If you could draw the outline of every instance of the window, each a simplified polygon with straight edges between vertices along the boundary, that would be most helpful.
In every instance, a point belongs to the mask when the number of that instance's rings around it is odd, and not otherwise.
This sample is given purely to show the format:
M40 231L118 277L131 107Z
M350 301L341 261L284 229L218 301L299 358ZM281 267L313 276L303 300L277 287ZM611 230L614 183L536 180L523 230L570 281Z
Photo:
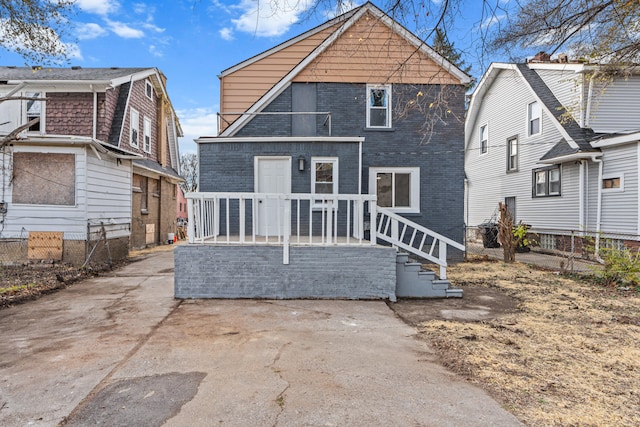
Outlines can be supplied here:
M510 214L514 224L517 224L516 213L516 198L514 197L505 197L505 202L504 202L506 206L508 211Z
M529 104L528 107L528 136L536 135L541 133L541 111L539 103L537 101Z
M533 187L533 197L558 196L561 194L561 170L559 165L555 166L541 169L537 169L533 171L533 178L534 182Z
M377 206L390 208L398 212L412 213L416 213L420 212L420 169L409 167L388 168L378 167L371 167L369 170L369 192L377 195Z
M13 156L13 191L12 200L16 204L53 205L64 206L73 206L76 202L76 163L74 154L43 153L27 152L16 152Z
M140 205L141 213L148 213L148 194L149 196L148 178L140 175L139 182L139 187L141 190L141 198Z
M139 147L139 113L135 110L131 108L130 117L130 145L134 147Z
M146 96L150 99L152 99L153 92L153 88L151 83L148 81L146 81L145 84L145 92Z
M151 120L145 116L144 121L144 151L148 153L151 153Z
M507 140L507 171L518 171L518 140L516 136Z
M488 151L488 125L484 125L480 127L480 144L479 142L480 150L480 154L486 154Z
M311 194L338 194L338 158L312 158L311 160L313 173L311 185ZM322 206L323 202L317 201L313 204L316 206Z
M29 127L28 130L30 132L41 132L44 128L43 124L42 105L42 101L36 99L42 97L42 93L38 92L33 93L26 93L26 97L31 98L26 101L26 120L25 124L36 118L40 118L39 122Z
M624 174L618 175L604 175L602 181L602 188L603 192L620 192L624 191Z
M366 126L370 128L391 128L391 85L367 85L367 109Z

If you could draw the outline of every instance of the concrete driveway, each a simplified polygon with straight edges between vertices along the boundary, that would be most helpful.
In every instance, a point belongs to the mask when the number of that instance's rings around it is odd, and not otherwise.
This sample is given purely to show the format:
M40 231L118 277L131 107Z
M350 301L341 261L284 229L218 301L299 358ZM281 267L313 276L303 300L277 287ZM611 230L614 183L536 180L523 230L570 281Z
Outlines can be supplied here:
M520 423L483 392L438 365L430 348L414 337L416 330L400 321L382 301L274 300L173 300L173 253L160 251L104 277L91 279L33 302L0 311L0 426L104 425L113 426L378 426L512 426Z

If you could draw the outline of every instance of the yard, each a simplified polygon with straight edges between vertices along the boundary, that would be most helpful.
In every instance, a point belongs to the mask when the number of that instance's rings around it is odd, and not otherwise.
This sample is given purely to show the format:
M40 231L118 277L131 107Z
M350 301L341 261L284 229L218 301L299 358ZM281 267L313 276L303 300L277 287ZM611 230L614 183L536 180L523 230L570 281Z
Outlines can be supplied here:
M573 279L517 263L508 265L498 262L481 261L463 263L448 267L449 278L456 287L462 287L465 293L462 299L440 300L402 300L388 305L403 319L417 328L420 338L428 341L445 366L485 389L507 409L529 426L640 426L640 295L637 289L624 290L596 285L585 279ZM43 266L35 270L5 266L1 271L0 307L32 298L56 288L64 287L93 273L60 267ZM457 309L461 317L450 315Z
M448 310L440 310L441 316L434 315L433 302L402 302L390 305L403 318L417 327L421 337L429 342L447 367L488 391L508 410L529 426L640 426L640 295L638 289L621 290L593 284L588 280L573 279L524 265L485 261L464 263L448 268L449 278L455 286L463 288L468 296L490 293L501 298L488 297L464 303L481 310L494 312L494 316L481 320L446 320ZM420 311L416 304L424 305ZM452 307L462 302L452 302Z

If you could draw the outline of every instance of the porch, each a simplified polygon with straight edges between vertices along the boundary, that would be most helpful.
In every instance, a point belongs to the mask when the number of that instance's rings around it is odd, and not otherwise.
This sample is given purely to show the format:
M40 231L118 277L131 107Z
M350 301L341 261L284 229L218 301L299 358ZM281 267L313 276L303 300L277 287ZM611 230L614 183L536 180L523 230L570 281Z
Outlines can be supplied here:
M340 195L256 193L187 193L189 217L188 230L189 244L176 248L175 296L179 298L301 298L394 299L398 296L417 297L460 297L462 290L450 289L446 274L448 247L464 251L464 246L377 205L375 195L345 194ZM432 271L422 271L419 263L410 262L407 253L438 266L439 279Z

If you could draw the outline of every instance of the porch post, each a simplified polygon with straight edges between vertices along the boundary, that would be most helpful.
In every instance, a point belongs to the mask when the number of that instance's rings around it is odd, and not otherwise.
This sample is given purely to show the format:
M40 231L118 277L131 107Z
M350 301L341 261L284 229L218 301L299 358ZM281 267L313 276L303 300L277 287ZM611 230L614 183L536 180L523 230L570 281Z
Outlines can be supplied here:
M370 224L370 241L371 245L376 245L377 241L377 199L369 200ZM364 209L362 209L361 216L364 217Z
M440 279L442 280L446 280L447 253L447 244L441 240L438 241L439 253L439 260L441 261L440 268Z
M187 199L188 209L188 225L187 223L188 229L187 231L188 235L188 242L192 245L195 241L195 221L194 200L191 198Z
M283 264L288 266L290 262L289 257L290 242L291 222L291 214L290 197L285 197L284 202L284 223L283 232L284 236L283 245Z

